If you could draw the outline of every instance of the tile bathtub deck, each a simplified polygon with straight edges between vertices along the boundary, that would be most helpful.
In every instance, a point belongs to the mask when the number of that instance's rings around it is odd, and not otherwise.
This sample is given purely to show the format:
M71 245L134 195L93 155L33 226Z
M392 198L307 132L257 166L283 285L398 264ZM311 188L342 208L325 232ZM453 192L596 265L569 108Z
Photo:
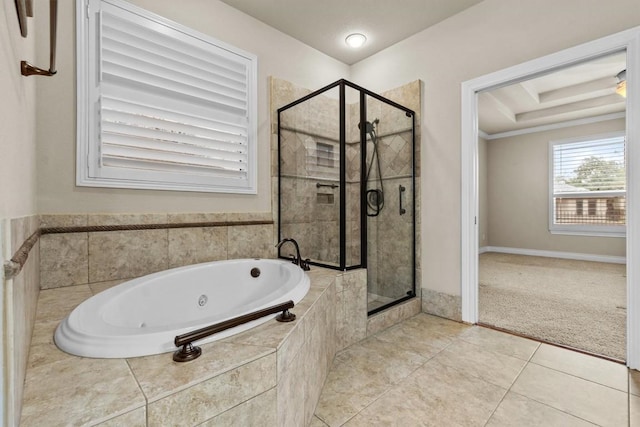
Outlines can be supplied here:
M623 365L477 326L468 326L425 314L420 314L349 347L337 354L321 395L312 425L316 427L389 425L394 426L622 426L640 427L640 371L630 371Z

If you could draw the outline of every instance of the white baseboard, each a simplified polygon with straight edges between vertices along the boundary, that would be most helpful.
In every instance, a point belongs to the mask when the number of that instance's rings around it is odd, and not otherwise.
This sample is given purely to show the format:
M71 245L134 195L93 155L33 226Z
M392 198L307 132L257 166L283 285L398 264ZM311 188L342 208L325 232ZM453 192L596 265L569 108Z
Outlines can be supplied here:
M479 248L479 253L492 252L523 255L556 258L578 260L622 264L626 264L626 258L617 256L600 255L579 253L541 250L504 247L486 246Z

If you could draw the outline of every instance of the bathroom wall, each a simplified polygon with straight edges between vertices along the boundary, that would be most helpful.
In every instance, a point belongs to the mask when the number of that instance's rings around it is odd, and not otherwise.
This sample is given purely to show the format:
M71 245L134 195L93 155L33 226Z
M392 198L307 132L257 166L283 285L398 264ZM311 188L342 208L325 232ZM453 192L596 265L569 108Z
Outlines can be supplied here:
M171 268L203 262L241 258L274 258L276 254L274 244L274 228L270 212L261 213L165 214L124 214L42 215L42 226L45 233L40 240L41 255L40 268L42 289L47 289L128 279Z
M0 121L1 125L0 144L2 151L0 158L0 218L22 217L36 213L36 152L35 135L36 77L25 77L20 74L20 60L36 62L35 51L35 41L36 25L33 17L28 19L28 27L29 33L27 39L21 36L14 2L3 2L0 8L0 88L2 95L0 99Z
M15 3L11 1L4 1L0 6L0 104L0 259L3 268L29 236L37 229L36 188L36 142L35 137L36 77L23 77L20 73L20 60L39 63L35 55L35 37L37 25L34 18L28 18L28 38L21 37ZM11 271L0 268L2 279L2 293L0 299L0 326L2 330L0 337L3 350L0 354L0 392L2 399L0 406L0 423L10 426L16 424L19 419L28 351L33 327L39 285L38 272L38 247L36 246L17 275L13 276Z
M625 119L615 120L488 141L487 146L487 163L480 165L480 171L484 170L487 175L489 213L489 246L543 250L624 257L626 252L624 237L596 237L553 234L549 232L548 202L549 184L549 149L548 142L568 138L603 134L625 130Z
M58 29L58 74L57 79L44 82L40 91L43 99L48 100L38 107L38 200L40 213L82 213L117 212L144 213L167 212L267 212L271 210L271 198L269 154L270 146L270 117L268 87L268 76L272 75L281 77L305 87L316 88L348 75L349 67L260 22L216 0L201 1L195 0L176 2L172 0L133 0L132 3L254 54L258 55L258 195L237 195L209 193L140 190L107 189L75 186L75 125L75 2L69 1L59 2ZM48 53L48 40L41 40L39 48Z
M434 26L420 32L352 66L350 80L371 90L378 92L418 79L423 80L422 151L422 241L422 276L423 298L442 302L429 307L429 311L459 318L460 292L460 242L461 154L460 84L467 80L636 26L640 25L640 11L636 0L619 0L604 2L597 0L544 0L514 3L509 0L486 0Z

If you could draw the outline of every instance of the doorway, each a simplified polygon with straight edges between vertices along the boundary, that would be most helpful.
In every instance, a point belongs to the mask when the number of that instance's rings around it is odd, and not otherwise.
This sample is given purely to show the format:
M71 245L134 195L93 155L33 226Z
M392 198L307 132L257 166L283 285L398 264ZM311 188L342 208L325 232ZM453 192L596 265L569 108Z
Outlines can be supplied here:
M627 86L627 118L625 129L628 143L627 156L627 225L626 254L629 261L626 268L627 308L627 366L636 369L640 366L640 326L637 319L640 306L640 293L634 279L640 276L640 264L633 262L634 254L640 253L640 229L636 226L640 213L640 187L633 178L640 172L640 151L633 143L640 140L640 122L638 118L640 107L640 91L637 85L640 80L640 28L635 28L500 71L463 83L462 88L462 239L461 263L462 317L464 322L477 323L479 319L478 262L479 245L478 142L478 93L526 80L560 69L618 52L626 52L627 62L626 76Z
M625 89L626 52L618 52L509 85L478 92L479 160L479 323L537 339L621 361L626 358L625 212Z

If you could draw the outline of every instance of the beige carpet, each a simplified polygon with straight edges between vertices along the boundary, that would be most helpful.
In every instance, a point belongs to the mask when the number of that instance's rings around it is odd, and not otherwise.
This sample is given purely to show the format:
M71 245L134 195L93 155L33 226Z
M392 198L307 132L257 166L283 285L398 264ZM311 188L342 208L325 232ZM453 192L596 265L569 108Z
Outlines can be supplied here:
M626 290L625 265L495 253L480 254L479 273L479 316L480 322L529 336L622 360L626 360Z

